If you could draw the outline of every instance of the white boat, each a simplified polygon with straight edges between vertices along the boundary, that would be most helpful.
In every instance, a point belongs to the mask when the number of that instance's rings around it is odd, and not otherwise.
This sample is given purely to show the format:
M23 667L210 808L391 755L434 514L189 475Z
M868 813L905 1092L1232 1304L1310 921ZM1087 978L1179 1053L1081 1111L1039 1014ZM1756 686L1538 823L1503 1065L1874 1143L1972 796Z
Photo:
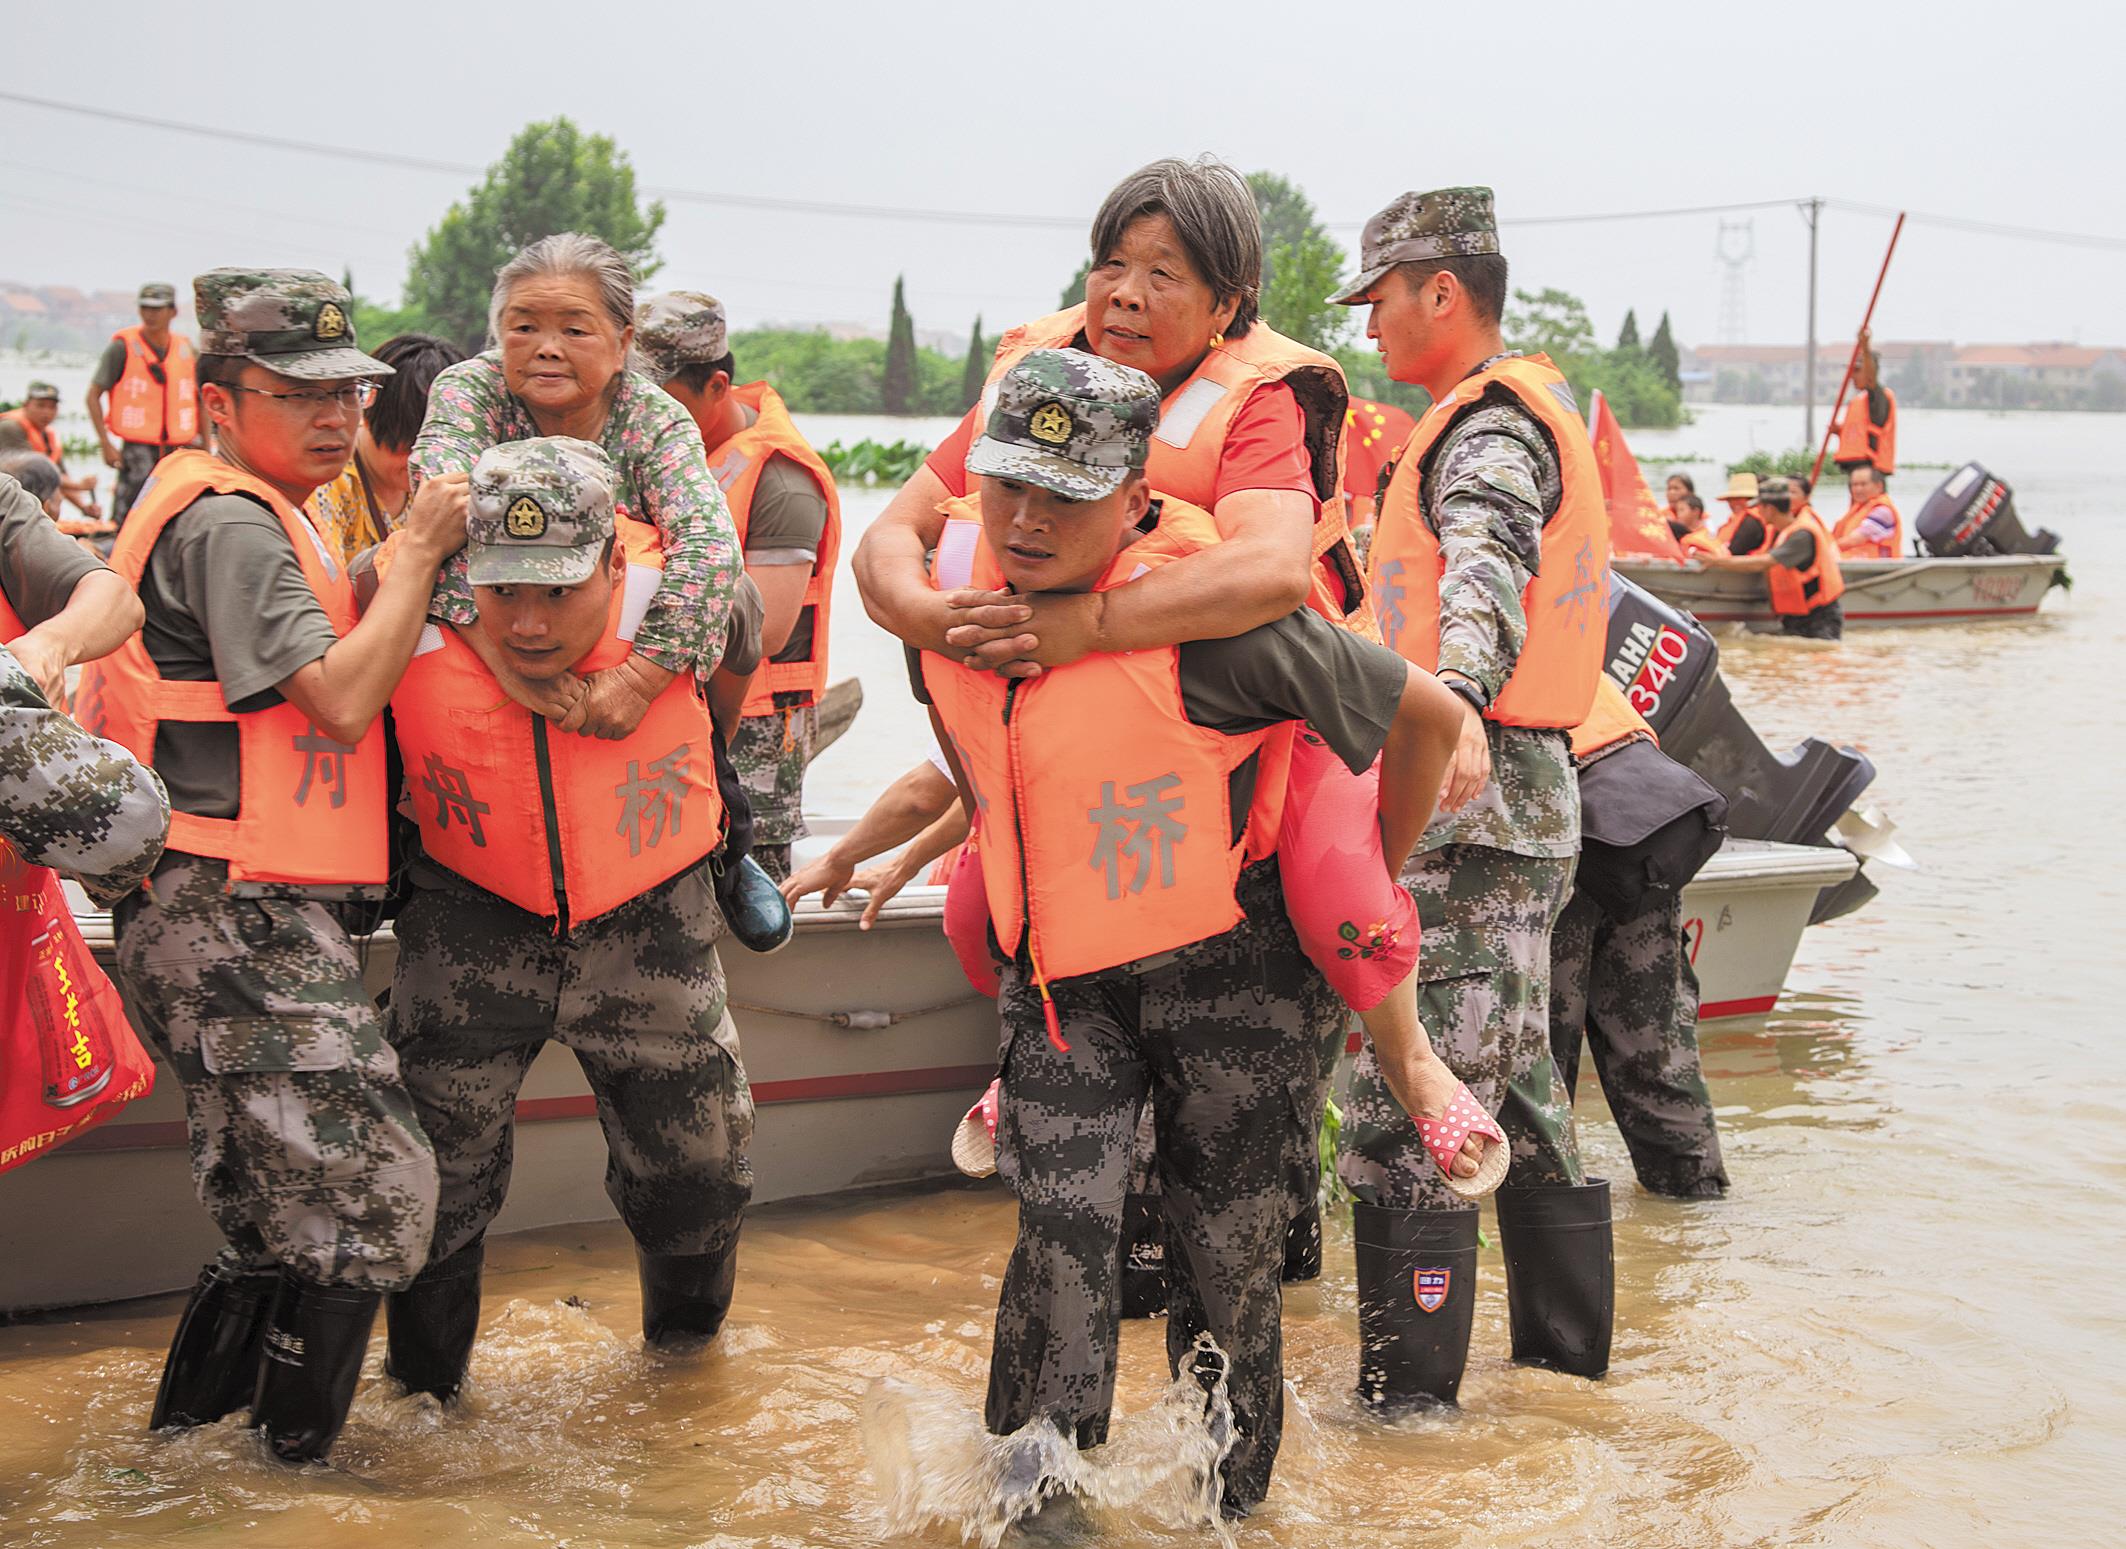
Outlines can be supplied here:
M992 1002L971 992L942 933L943 888L923 886L890 900L871 932L857 929L858 905L800 905L793 943L769 958L728 945L722 954L757 1109L754 1198L761 1203L949 1175L948 1141L954 1125L994 1074L998 1028ZM0 1313L119 1300L182 1288L219 1243L192 1191L181 1090L165 1071L152 1094L75 1142L0 1177ZM1857 862L1841 850L1731 840L1684 894L1705 1019L1759 1015L1773 1006L1818 891L1852 874ZM496 1233L612 1217L603 1185L606 1152L590 1093L572 1056L550 1044L534 1063L520 1095L513 1181ZM388 927L371 940L365 968L373 990L388 985L397 949ZM110 920L84 903L76 914L93 951L109 967ZM815 821L824 835L843 825Z
M2062 582L2068 559L2061 554L1842 561L1844 622L1851 628L1965 623L2027 618L2037 613L2049 588ZM1623 555L1613 558L1614 569L1672 606L1689 611L1705 623L1742 623L1754 631L1774 632L1781 626L1770 605L1765 576Z

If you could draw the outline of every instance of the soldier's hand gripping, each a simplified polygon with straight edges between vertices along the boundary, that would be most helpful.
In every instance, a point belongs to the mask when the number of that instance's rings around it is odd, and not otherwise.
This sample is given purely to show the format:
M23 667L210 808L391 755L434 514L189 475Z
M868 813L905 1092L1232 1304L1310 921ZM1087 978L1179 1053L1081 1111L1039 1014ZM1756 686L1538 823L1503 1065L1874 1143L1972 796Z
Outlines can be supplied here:
M413 496L401 528L403 544L426 564L435 567L465 544L471 475L466 470L454 470L426 478Z
M1491 768L1488 744L1482 716L1468 703L1457 699L1462 706L1463 720L1441 789L1438 806L1442 812L1458 812L1483 789L1490 777Z

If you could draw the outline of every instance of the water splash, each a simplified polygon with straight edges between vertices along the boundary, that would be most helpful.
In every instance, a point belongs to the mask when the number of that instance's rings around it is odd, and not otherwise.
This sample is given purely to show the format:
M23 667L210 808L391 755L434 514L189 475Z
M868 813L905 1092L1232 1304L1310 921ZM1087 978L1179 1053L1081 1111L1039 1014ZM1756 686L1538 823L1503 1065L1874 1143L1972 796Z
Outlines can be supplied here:
M1191 1362L1148 1410L1114 1418L1106 1444L1083 1452L1045 1417L1005 1436L990 1435L963 1396L889 1378L872 1381L864 1395L860 1426L884 1533L907 1536L935 1522L956 1528L962 1538L996 1549L1007 1530L1039 1513L1044 1526L1055 1516L1068 1535L1096 1542L1102 1535L1069 1533L1071 1516L1089 1511L1119 1514L1173 1528L1208 1528L1228 1547L1236 1541L1221 1512L1220 1467L1237 1435L1227 1388L1228 1359L1208 1333L1198 1335Z

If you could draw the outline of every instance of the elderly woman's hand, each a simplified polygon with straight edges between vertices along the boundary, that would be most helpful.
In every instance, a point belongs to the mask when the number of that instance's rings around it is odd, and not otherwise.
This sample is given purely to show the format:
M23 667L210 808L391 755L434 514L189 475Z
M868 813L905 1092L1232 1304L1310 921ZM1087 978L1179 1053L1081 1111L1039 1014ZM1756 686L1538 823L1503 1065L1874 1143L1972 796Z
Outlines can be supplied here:
M590 675L581 733L605 740L618 740L631 734L640 725L651 703L675 675L671 672L632 654L615 666Z

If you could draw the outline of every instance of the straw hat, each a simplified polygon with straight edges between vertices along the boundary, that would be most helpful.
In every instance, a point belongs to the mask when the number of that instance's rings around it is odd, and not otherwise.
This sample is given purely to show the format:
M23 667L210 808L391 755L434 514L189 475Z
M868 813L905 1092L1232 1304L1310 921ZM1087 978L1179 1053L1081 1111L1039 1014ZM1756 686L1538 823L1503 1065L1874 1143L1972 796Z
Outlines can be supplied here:
M1744 471L1732 473L1727 487L1718 498L1722 500L1741 499L1754 502L1759 496L1758 480L1756 474Z

